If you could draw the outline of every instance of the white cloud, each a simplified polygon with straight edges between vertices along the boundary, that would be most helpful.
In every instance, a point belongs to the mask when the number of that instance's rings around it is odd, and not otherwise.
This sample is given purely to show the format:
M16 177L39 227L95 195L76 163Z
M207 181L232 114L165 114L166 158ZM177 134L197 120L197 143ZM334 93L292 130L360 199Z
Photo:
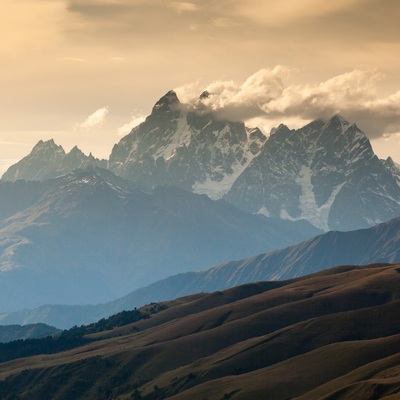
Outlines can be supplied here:
M106 118L108 114L108 108L107 106L99 109L95 111L95 112L88 116L86 120L78 125L78 127L85 129L89 129L102 125Z
M243 82L227 81L221 81L213 82L205 88L211 95L200 102L198 98L199 91L192 97L191 104L200 110L211 109L223 118L242 120L246 121L256 118L260 121L265 120L260 125L271 127L272 123L289 121L306 122L317 118L324 119L328 118L335 114L341 114L352 122L356 122L371 137L379 137L386 133L398 132L400 128L400 91L385 97L379 95L377 89L382 76L377 70L355 70L344 73L322 82L311 84L295 84L296 70L285 66L277 66L271 69L262 69L252 75ZM198 82L192 85L186 85L178 89L178 94L183 93L185 98L189 98L189 89L198 87Z
M144 115L138 114L134 114L136 115L133 115L130 121L122 126L118 128L118 134L119 136L123 136L129 134L132 129L137 126L144 121L146 117Z
M199 79L197 81L185 84L182 85L174 89L177 94L178 97L182 103L190 103L197 99L200 93L204 90L204 87Z

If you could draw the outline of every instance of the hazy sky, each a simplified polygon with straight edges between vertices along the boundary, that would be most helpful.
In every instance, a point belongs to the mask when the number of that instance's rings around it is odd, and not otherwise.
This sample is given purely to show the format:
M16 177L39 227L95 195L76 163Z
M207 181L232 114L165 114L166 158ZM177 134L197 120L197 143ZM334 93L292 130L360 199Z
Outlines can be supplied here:
M0 171L28 153L38 140L53 138L67 150L76 144L86 153L92 151L95 156L108 157L113 145L144 115L149 114L154 103L170 89L176 89L182 100L190 101L207 88L212 94L208 104L223 116L241 118L267 131L282 122L294 128L318 117L327 118L337 112L356 124L368 134L380 156L391 155L400 163L400 2L396 0L248 0L171 1L166 0L0 0L0 23L2 34L0 49Z

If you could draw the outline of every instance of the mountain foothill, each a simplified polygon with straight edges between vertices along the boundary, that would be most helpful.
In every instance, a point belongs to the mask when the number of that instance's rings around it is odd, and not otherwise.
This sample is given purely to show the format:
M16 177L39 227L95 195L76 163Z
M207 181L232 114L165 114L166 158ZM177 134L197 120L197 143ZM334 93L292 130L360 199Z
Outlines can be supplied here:
M0 363L0 398L5 400L50 398L59 400L76 399L141 399L145 400L166 399L225 399L246 400L267 398L271 400L294 399L304 400L397 399L400 389L400 321L398 317L400 293L400 264L375 264L361 267L351 266L337 267L304 277L281 281L251 283L223 291L193 295L138 310L139 316L153 307L152 316L111 329L90 333L90 327L75 328L64 333L60 339L41 339L45 344L70 345L61 352L33 355ZM20 343L19 350L32 350L39 340ZM8 354L12 344L2 346L2 354ZM74 336L81 330L85 336Z
M394 400L400 391L399 289L400 251L400 167L390 158L381 161L375 154L365 133L338 114L327 120L315 120L296 130L282 124L267 134L242 122L222 119L206 106L206 96L200 96L195 106L181 103L175 91L170 91L156 102L150 115L112 148L109 160L101 160L74 147L69 153L52 140L38 142L29 154L7 170L0 181L0 319L4 360L0 364L0 399L20 399L253 399L257 398L313 400L378 399Z

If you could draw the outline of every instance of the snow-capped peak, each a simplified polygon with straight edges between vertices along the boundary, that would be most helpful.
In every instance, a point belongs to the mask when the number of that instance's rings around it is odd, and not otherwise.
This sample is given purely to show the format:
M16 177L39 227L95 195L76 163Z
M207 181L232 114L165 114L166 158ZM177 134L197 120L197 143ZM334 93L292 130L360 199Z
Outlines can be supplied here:
M110 157L110 168L117 174L149 187L166 184L173 185L199 193L206 194L213 198L220 198L228 191L236 178L259 152L265 142L266 138L257 127L248 131L243 123L222 120L210 113L202 113L181 104L175 92L171 90L155 104L152 114L139 126L135 128L115 146Z
M342 133L346 131L350 125L350 123L340 115L336 114L326 123L324 128L327 129L332 129L338 132Z
M152 114L156 113L173 111L181 104L179 100L175 91L171 90L168 92L162 97L157 101L153 108L152 113Z
M374 154L368 139L365 135L355 124L351 124L339 115L335 115L326 123L316 120L297 130L291 130L281 124L267 141L262 151L236 180L226 198L244 210L292 220L306 219L323 230L334 229L355 229L368 226L376 222L391 218L400 212L400 191L396 181L396 175L389 167L389 162L386 167ZM384 208L378 204L385 204Z

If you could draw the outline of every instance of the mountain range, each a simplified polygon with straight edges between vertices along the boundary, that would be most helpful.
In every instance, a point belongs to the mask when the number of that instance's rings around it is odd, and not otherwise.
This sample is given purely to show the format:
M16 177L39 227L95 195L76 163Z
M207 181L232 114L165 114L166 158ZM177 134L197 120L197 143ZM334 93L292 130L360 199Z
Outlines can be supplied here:
M108 164L107 160L100 160L93 157L91 153L87 157L76 145L70 152L66 153L62 146L57 145L53 139L46 141L41 140L35 145L30 154L12 166L3 174L2 179L8 181L14 181L19 179L39 181L57 177L68 173L76 169L83 168L91 166L96 167L106 168Z
M281 125L266 136L257 128L248 128L242 122L222 120L203 103L208 93L203 93L195 105L182 104L173 90L157 101L150 115L115 145L108 160L99 160L75 147L68 153L52 140L39 142L29 154L5 172L0 183L0 324L15 324L0 328L6 338L26 339L0 344L0 398L5 400L26 399L205 399L297 399L301 400L396 399L400 390L400 344L399 335L400 263L400 245L400 169L390 158L379 161L363 131L337 114L327 121L316 120L297 130ZM61 333L44 325L16 326L42 321L60 328L75 327ZM43 339L27 339L42 333L51 335ZM75 326L101 320L88 326Z
M400 170L392 160L380 160L374 153L367 137L357 126L336 115L327 121L316 120L297 130L281 125L272 131L268 138L257 128L248 128L241 122L222 120L203 105L201 96L196 107L181 103L173 90L156 102L150 115L114 146L108 161L100 160L85 156L76 147L68 154L52 141L38 143L29 155L13 166L3 175L2 180L31 179L41 179L62 174L87 165L107 167L116 174L133 182L139 187L149 191L159 185L171 185L199 194L206 194L213 199L225 199L245 211L288 220L307 220L321 230L351 230L369 227L396 217L400 214Z
M50 398L59 400L74 399L139 399L146 400L169 399L224 399L245 400L266 398L270 400L295 399L305 400L396 399L400 390L400 321L398 317L400 293L400 264L394 265L349 266L336 268L301 278L278 282L258 282L208 294L200 294L153 306L159 310L148 318L106 331L86 335L86 341L81 346L55 354L26 357L0 364L0 397L5 400Z
M390 166L376 157L366 136L355 124L350 124L338 115L326 122L317 119L299 130L291 130L283 125L279 126L266 143L263 149L234 183L226 198L241 208L251 212L260 212L268 215L292 220L305 219L324 230L351 230L370 226L390 219L399 215L400 188L394 173L397 169L393 162Z
M132 183L116 176L111 171L95 168L80 169L60 177L39 182L19 181L13 182L0 182L0 200L3 205L0 227L0 312L14 311L46 304L95 304L114 299L157 280L178 272L203 269L223 261L241 258L264 251L286 246L317 234L318 230L305 221L294 222L248 214L223 200L213 201L204 195L198 195L173 187L158 187L150 192L145 192L134 187Z
M185 272L162 279L147 286L135 290L125 296L103 304L82 306L52 305L47 305L36 308L0 315L0 324L28 324L42 322L62 328L68 328L74 325L86 324L121 311L131 309L153 302L170 300L178 296L184 296L202 292L213 292L219 290L224 290L246 283L270 280L281 280L290 279L321 271L328 268L341 265L359 265L370 264L375 262L390 263L400 262L400 217L367 229L345 232L329 232L291 246L241 260L224 263L202 271Z
M0 326L0 343L11 342L11 341L31 339L37 339L59 334L61 332L60 330L42 323L36 324L28 324L23 326L19 325Z
M397 248L391 256L385 246L391 240L396 248L396 231L385 234L388 226L397 225L397 221L363 232L344 234L336 232L302 243L295 248L281 249L332 229L348 231L372 226L400 215L400 171L392 159L379 160L373 152L369 140L358 127L335 115L327 122L316 120L295 131L282 124L267 137L257 128L249 129L241 122L222 120L203 105L201 96L196 107L181 103L173 90L156 102L150 115L115 145L108 161L84 155L76 146L68 154L52 140L39 142L29 154L5 173L0 182L0 310L3 320L12 319L10 312L53 304L75 305L105 303L168 277L168 284L157 290L155 299L160 300L200 290L215 290L258 279L281 279L344 263L397 261ZM261 254L252 259L225 264L206 271L214 265ZM148 295L132 295L140 304ZM55 313L45 306L47 318ZM25 321L36 322L36 318L24 317ZM349 243L357 243L353 248L345 246Z

